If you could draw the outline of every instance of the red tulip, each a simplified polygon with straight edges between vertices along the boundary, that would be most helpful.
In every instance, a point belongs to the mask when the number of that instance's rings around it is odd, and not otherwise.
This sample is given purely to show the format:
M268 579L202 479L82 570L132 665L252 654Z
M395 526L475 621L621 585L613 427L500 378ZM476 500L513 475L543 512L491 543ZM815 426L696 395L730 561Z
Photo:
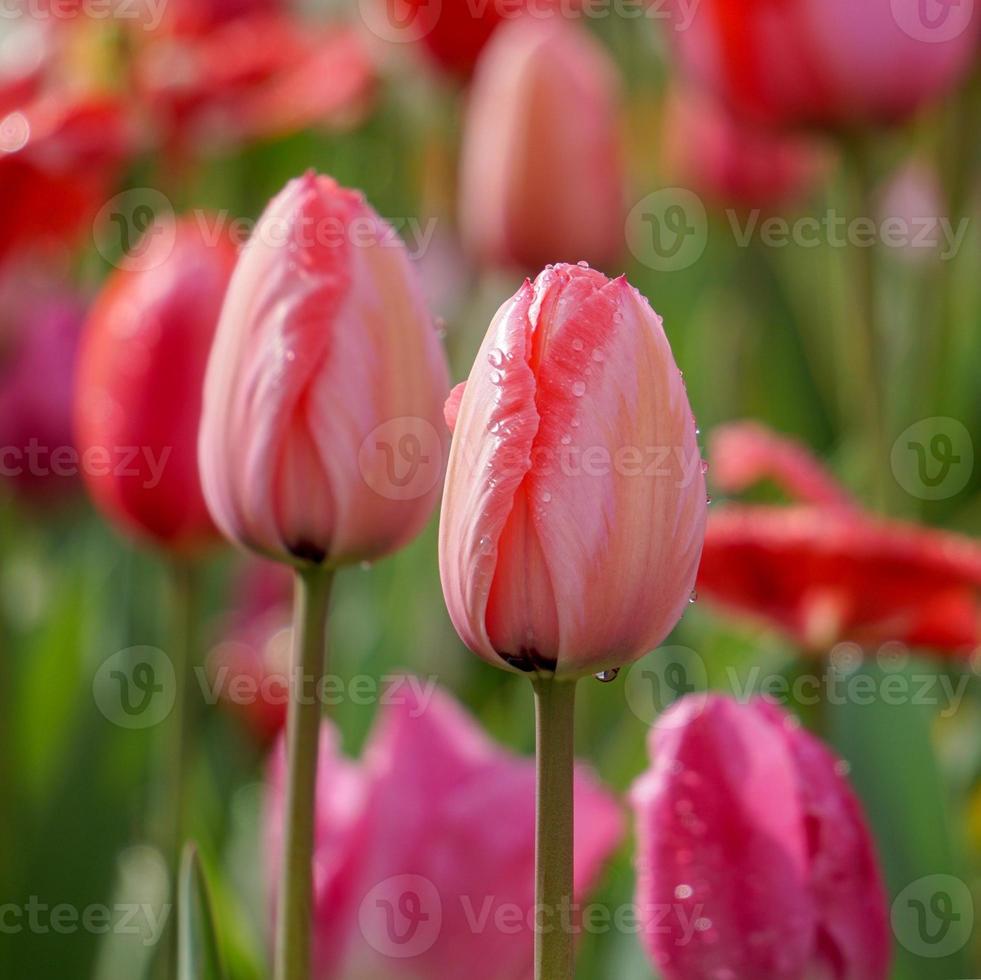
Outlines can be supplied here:
M533 761L516 757L489 741L477 725L445 692L425 688L422 678L401 678L386 689L387 702L358 764L339 756L334 728L325 723L321 741L314 852L314 975L322 980L376 977L397 980L424 977L445 980L530 980L533 974L534 840L535 775ZM576 776L575 899L581 903L623 834L619 806L587 770ZM275 882L286 784L282 745L270 765L267 820L267 850L272 862L269 880Z
M788 633L801 646L821 653L843 640L873 647L892 641L944 652L970 652L981 640L981 615L978 600L981 583L981 546L971 539L896 521L886 521L864 513L802 447L756 428L740 428L717 435L712 453L713 473L723 486L742 488L752 476L774 475L793 495L807 504L788 507L729 505L714 511L709 520L698 580L699 594L727 608L754 616Z
M74 242L105 200L132 146L132 136L121 104L105 98L74 102L46 99L9 113L0 123L0 251L0 263L15 251L29 245Z
M79 332L85 314L81 297L44 277L32 277L27 269L11 268L0 283L0 476L9 478L10 484L28 504L44 500L76 485L77 463L71 421L71 394Z
M669 101L663 126L666 166L672 179L721 206L777 207L801 198L811 191L826 168L829 156L813 137L778 133L746 123L709 99L700 98L692 92L676 92Z
M93 500L111 521L154 539L160 545L179 550L195 549L216 535L202 496L197 461L197 442L204 372L221 305L236 258L236 250L228 236L207 236L201 215L176 222L158 221L138 246L139 268L120 268L110 278L92 309L82 346L77 381L75 416L80 451L92 458L83 468Z
M156 117L172 149L177 150L279 136L315 125L342 127L358 119L371 100L377 73L361 36L346 27L312 28L286 16L259 13L226 21L200 36L152 38L139 54L136 65L136 85Z
M671 0L670 36L686 72L739 113L762 123L838 125L899 119L952 88L971 64L978 38L979 19L971 3L937 4L935 10L921 0L809 0L707 0L700 4Z
M538 270L549 262L586 260L602 268L616 263L624 248L623 172L618 139L617 70L609 56L584 28L557 18L544 20L528 17L503 25L483 55L475 78L465 122L461 169L460 220L465 243L474 254L488 262Z
M495 665L575 676L617 668L657 646L675 625L690 599L708 508L692 409L659 319L642 295L622 278L613 281L587 268L566 265L549 268L502 307L491 325L460 401L452 401L446 416L455 427L444 496L440 535L440 568L447 605L457 631L470 648Z
M435 507L444 454L441 411L448 387L445 357L402 241L357 193L343 189L330 179L309 174L292 182L268 205L237 267L226 300L208 370L200 452L206 497L216 521L228 538L279 561L345 562L377 558L404 545L420 531Z
M886 899L873 841L861 808L832 753L783 711L762 701L743 705L718 695L693 695L674 706L659 719L650 735L651 769L636 782L632 796L637 822L638 905L646 916L642 935L645 947L663 980L798 980L807 976L843 980L884 980L888 975L890 940Z

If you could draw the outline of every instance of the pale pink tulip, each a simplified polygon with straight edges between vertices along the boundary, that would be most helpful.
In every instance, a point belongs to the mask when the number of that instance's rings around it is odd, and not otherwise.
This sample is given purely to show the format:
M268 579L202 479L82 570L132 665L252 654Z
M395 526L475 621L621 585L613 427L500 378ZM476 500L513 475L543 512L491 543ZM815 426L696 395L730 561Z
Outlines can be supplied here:
M460 219L465 242L476 257L491 263L540 270L547 262L587 260L601 267L617 262L624 245L623 177L617 130L617 71L610 58L582 27L563 19L525 17L501 26L478 64L466 118L462 156Z
M322 733L314 850L314 976L319 980L439 978L443 980L531 980L533 947L535 774L532 760L515 757L487 739L475 723L446 693L426 689L422 678L406 678L392 690L359 765L339 756L335 731L326 723ZM576 777L575 899L581 903L622 836L622 820L617 804L589 772L581 770ZM273 882L279 858L285 776L282 745L271 763L267 815L267 841Z
M890 940L886 899L874 843L859 802L844 777L840 761L787 713L764 701L742 704L721 696L692 695L664 713L651 733L652 768L633 786L633 802L637 819L638 905L644 916L641 939L663 980L883 980L888 974Z
M491 324L465 389L458 389L446 415L455 424L440 527L440 569L450 616L466 645L493 664L573 676L620 667L658 645L677 622L688 602L697 569L706 520L706 493L695 425L685 388L657 313L623 277L613 281L586 267L564 265L550 268L524 286L501 309Z
M973 3L942 0L831 0L708 0L700 4L669 0L668 33L688 74L740 113L758 121L779 124L817 124L829 126L900 119L923 104L941 96L962 78L975 53L981 18Z
M292 181L267 207L239 261L228 292L206 378L204 412L199 450L205 495L217 524L229 538L278 560L339 563L376 558L406 543L421 529L435 507L444 454L441 411L448 385L446 361L403 243L358 193L341 188L331 179L310 174Z

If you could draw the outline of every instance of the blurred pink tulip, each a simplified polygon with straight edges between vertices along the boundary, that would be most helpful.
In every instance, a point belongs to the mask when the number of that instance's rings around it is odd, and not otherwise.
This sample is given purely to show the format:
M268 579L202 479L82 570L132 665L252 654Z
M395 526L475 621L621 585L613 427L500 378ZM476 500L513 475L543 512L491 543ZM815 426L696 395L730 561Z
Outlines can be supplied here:
M268 744L286 724L290 668L293 578L288 569L278 563L263 561L251 561L236 583L231 600L231 611L221 625L221 639L210 652L207 665L210 682L222 705L232 714L238 716L260 745Z
M44 502L77 485L77 464L62 465L63 456L75 459L72 426L72 387L79 336L85 311L81 298L63 286L18 266L8 270L0 284L0 475L27 502Z
M827 168L829 154L814 136L779 133L744 122L721 106L692 92L675 92L668 103L663 124L665 163L671 179L707 198L720 207L776 207L799 200L812 190Z
M561 18L538 19L529 16L504 24L492 39L478 65L465 122L461 169L460 223L466 245L480 260L538 270L548 262L585 260L603 268L616 262L625 247L623 174L618 138L617 69L600 44L579 26Z
M842 764L788 714L764 701L742 704L718 695L691 695L662 715L651 734L652 768L635 783L632 796L637 820L638 904L642 910L670 910L670 915L648 913L641 932L645 947L663 980L798 980L805 976L833 980L884 980L888 974L890 942L886 898L873 841L859 802L842 775Z
M447 409L447 420L455 424L440 527L440 569L449 615L467 646L495 665L575 676L617 668L657 646L678 621L689 600L700 555L706 519L706 492L695 426L685 388L658 317L644 297L622 277L614 281L586 267L563 265L548 269L505 304L492 322L464 391L459 388Z
M402 241L356 192L342 189L330 178L308 174L291 182L267 207L239 261L228 292L208 370L199 454L206 497L217 524L230 539L280 561L340 563L377 558L405 544L421 530L436 504L444 457L441 409L449 385L445 357Z
M89 492L102 513L116 525L151 539L157 545L180 552L194 552L218 539L203 498L197 460L197 445L205 367L225 293L236 259L236 248L227 232L210 239L201 217L157 220L132 252L132 265L123 264L107 281L92 308L83 338L75 387L75 425L80 451L101 462L83 468Z
M321 980L350 980L369 977L457 980L530 980L533 975L534 839L535 778L533 761L516 757L489 741L477 725L446 693L426 688L421 678L406 678L390 695L359 765L339 756L334 729L326 723L322 733L314 853L314 976ZM588 771L576 776L575 899L581 903L622 836L622 818L617 804ZM276 881L286 771L281 744L270 767L267 815L267 853L271 859L269 880Z
M759 122L837 126L875 121L889 122L903 118L921 105L939 97L959 81L972 61L977 45L981 16L971 3L951 3L937 0L806 0L708 0L700 4L670 0L669 34L686 72L739 113Z

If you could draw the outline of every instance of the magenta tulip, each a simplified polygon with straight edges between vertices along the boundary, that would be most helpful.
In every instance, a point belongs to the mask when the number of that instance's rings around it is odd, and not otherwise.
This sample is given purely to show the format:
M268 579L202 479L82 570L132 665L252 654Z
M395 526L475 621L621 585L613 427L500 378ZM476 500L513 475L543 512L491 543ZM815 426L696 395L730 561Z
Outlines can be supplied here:
M651 734L652 767L633 787L638 839L638 901L644 920L642 937L647 950L663 980L799 980L808 977L842 980L883 980L888 974L890 939L885 894L873 842L860 805L845 779L841 762L787 713L764 701L742 704L718 695L688 697L661 716Z
M315 829L314 974L319 980L383 977L389 980L430 977L446 980L529 980L532 976L534 860L534 764L514 756L487 739L473 720L446 694L413 677L401 679L386 691L388 702L358 764L339 756L335 730L327 723L322 732ZM576 775L576 900L581 903L622 836L622 819L616 802L587 770ZM275 881L283 810L284 762L281 750L274 755L269 779L267 848Z
M200 456L206 498L217 524L230 539L278 560L335 564L379 557L406 543L421 529L435 507L444 454L441 410L448 386L447 368L435 328L401 240L357 193L339 187L333 180L310 173L289 183L265 210L232 278L207 373Z
M708 0L700 5L671 0L670 36L686 72L738 112L759 122L837 126L874 121L890 122L904 117L921 105L939 97L958 82L973 61L981 19L971 2L926 4L923 0L791 0L775 3L765 0Z
M465 389L458 389L446 415L455 424L440 527L440 567L446 603L457 630L468 647L495 665L572 677L616 668L643 655L663 640L686 608L694 582L706 523L706 493L695 425L685 388L657 313L623 277L613 280L585 267L562 265L547 270L508 301L492 322Z
M527 17L504 24L495 35L478 65L466 118L461 171L461 225L466 244L479 259L494 264L540 270L547 262L586 260L602 268L616 262L624 248L623 175L617 133L617 69L602 47L580 26L558 17L543 19Z

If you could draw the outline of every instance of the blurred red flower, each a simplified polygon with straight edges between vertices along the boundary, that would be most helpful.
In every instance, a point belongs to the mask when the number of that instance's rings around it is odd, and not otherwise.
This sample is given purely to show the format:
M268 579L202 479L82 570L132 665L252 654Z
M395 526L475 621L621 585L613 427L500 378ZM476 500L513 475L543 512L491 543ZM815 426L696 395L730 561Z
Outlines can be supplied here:
M945 653L969 653L980 641L981 546L973 539L897 521L881 519L859 510L804 448L755 425L739 423L717 431L710 455L716 485L723 489L742 489L754 478L770 477L803 502L789 507L733 504L720 508L710 516L698 581L699 594L732 610L753 615L784 631L803 647L818 653L845 639L871 648L892 641Z
M163 35L151 38L137 54L135 65L135 85L170 148L183 151L204 146L283 135L312 125L345 126L357 121L369 106L376 79L375 65L360 34L348 26L312 26L276 13L257 14L229 20L200 35L179 37Z
M54 242L72 243L80 235L110 193L125 161L135 146L135 136L122 103L110 97L88 97L76 99L50 95L9 113L0 122L0 231L0 262L23 247Z

